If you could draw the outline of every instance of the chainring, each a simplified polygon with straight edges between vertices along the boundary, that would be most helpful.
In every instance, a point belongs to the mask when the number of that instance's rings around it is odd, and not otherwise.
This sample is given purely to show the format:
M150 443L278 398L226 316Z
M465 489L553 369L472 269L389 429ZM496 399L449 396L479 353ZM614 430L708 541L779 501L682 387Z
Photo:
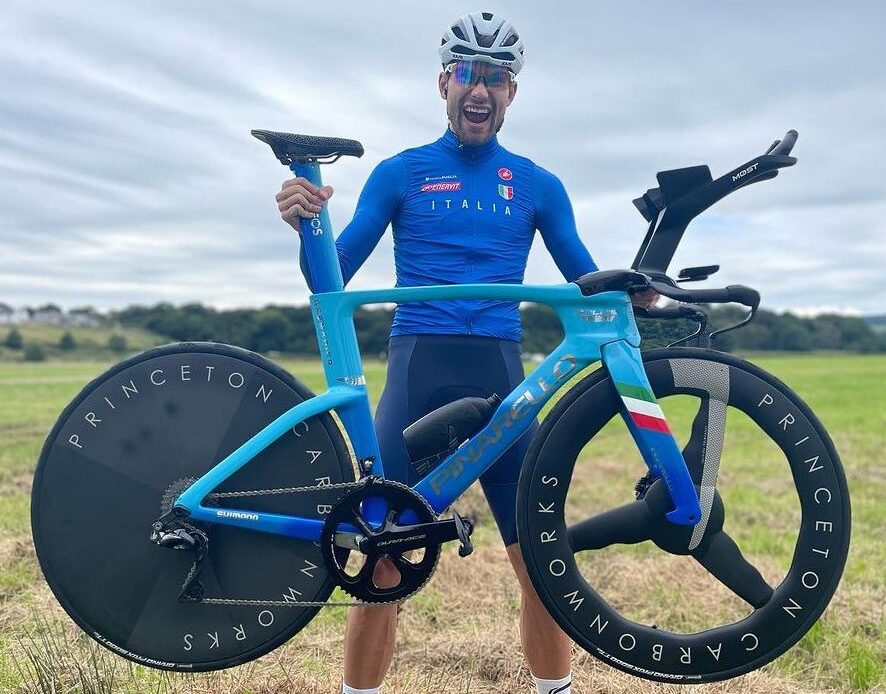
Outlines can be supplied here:
M416 523L430 523L436 521L436 515L425 499L406 485L395 481L369 477L363 486L348 493L337 502L326 518L321 538L321 550L327 567L336 582L348 595L368 603L399 602L419 591L433 575L441 552L442 541L430 541L421 547L425 553L417 560L410 559L405 551L398 552L388 547L382 550L375 543L384 543L384 535L393 530L405 528ZM342 553L336 543L336 533L348 532L347 528L357 528L358 540L363 546L360 551L365 557L364 563L356 573L348 573L347 564L341 561ZM399 583L390 587L381 587L375 584L372 576L381 558L388 558L400 575ZM372 527L363 516L363 503L370 499L383 500L386 506L384 520L379 527ZM414 516L409 523L400 523L407 510Z

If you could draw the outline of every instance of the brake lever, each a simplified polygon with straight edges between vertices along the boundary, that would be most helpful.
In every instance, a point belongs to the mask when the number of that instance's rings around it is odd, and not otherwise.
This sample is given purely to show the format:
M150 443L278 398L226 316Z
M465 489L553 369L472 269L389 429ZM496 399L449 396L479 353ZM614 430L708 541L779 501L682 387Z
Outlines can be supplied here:
M716 337L725 333L741 328L751 322L754 318L758 309L758 306L751 306L749 311L743 320L730 326L714 331L708 335L708 340L711 341Z

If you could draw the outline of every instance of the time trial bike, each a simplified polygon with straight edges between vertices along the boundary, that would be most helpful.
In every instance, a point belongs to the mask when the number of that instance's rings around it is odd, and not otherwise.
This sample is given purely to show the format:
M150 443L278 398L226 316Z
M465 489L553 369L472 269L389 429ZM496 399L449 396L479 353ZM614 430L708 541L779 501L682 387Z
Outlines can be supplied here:
M302 237L314 286L310 305L328 389L318 396L269 359L237 347L208 342L186 342L154 348L121 362L88 384L60 415L41 452L32 491L32 528L37 555L48 585L73 620L104 647L141 664L174 671L205 671L241 664L269 652L306 626L339 586L347 604L382 604L406 600L430 580L445 542L457 543L461 556L471 554L472 521L448 509L526 429L560 387L573 384L547 415L530 444L519 483L517 518L521 551L536 591L555 620L576 643L614 667L650 680L687 683L727 679L758 668L787 650L816 622L835 591L847 556L851 510L845 477L835 448L814 414L784 383L749 362L711 348L678 346L642 352L630 293L651 287L677 304L638 312L650 318L696 320L695 340L707 338L706 315L696 305L732 302L747 307L747 323L758 309L760 294L745 286L688 290L682 282L704 279L718 267L686 268L675 281L666 272L682 235L693 217L734 190L771 177L797 160L789 155L798 135L791 131L764 153L715 180L706 165L658 173L658 185L634 201L650 225L631 269L598 271L561 285L473 284L344 291L327 210L302 221ZM552 307L563 326L564 340L511 392L457 400L423 416L403 432L418 481L411 485L385 478L352 315L359 306L457 298L536 302ZM664 555L691 557L745 608L737 619L685 633L655 621L655 595L650 618L634 618L592 586L588 563L611 547L648 542ZM764 524L768 496L720 494L731 473L723 450L736 429L739 439L763 440L778 454L781 491L799 502L797 537L787 547L791 563L779 582L768 577L738 548L748 526ZM646 465L646 475L617 507L601 511L569 494L593 477L593 462L577 464L586 443L624 425ZM320 186L319 164L364 152L357 141L253 130L293 172ZM692 403L681 446L661 407L672 398ZM372 572L386 556L401 576L396 586L376 586ZM751 516L726 515L726 499L751 505Z

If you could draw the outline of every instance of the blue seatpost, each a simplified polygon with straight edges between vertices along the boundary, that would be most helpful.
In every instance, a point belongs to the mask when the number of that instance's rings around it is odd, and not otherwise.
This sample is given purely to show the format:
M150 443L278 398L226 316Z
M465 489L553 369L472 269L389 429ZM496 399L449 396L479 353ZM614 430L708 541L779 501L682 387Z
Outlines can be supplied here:
M344 286L342 275L327 209L325 205L313 217L300 219L301 232L301 241L304 245L310 270L314 293L341 291ZM302 177L318 187L322 187L322 182L319 164L312 162L294 162L288 166L297 177Z

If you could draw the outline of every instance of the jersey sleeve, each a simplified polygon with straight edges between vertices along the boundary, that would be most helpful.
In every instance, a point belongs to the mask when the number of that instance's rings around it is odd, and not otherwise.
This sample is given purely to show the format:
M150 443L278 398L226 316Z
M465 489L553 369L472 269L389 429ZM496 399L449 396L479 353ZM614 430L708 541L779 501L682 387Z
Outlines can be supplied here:
M336 249L345 286L369 256L396 215L406 190L407 182L407 170L405 161L399 155L380 162L370 175L359 197L355 213L351 221L343 230L336 240ZM300 250L300 265L309 287L313 292L313 284L308 268L306 255L303 244Z
M591 255L579 237L571 204L562 182L556 176L536 165L534 175L534 186L535 224L542 236L546 247L566 280L571 282L584 274L598 270L598 268Z

